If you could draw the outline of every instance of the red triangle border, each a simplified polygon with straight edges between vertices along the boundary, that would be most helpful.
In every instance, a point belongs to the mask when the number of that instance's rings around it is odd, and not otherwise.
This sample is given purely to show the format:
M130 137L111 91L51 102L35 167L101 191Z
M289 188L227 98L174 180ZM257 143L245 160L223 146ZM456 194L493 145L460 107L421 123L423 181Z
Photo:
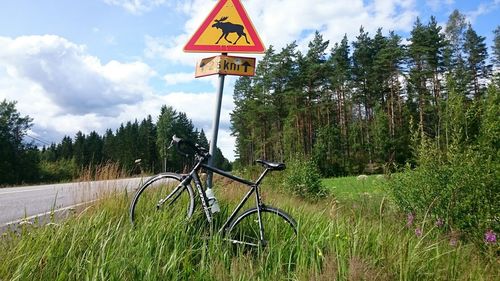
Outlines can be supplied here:
M254 46L213 45L195 45L196 41L200 38L203 33L210 25L217 14L229 0L220 0L201 25L183 48L184 52L207 52L230 53L265 53L265 48L260 38L248 16L240 0L231 0L240 17L247 32L247 34L255 44Z

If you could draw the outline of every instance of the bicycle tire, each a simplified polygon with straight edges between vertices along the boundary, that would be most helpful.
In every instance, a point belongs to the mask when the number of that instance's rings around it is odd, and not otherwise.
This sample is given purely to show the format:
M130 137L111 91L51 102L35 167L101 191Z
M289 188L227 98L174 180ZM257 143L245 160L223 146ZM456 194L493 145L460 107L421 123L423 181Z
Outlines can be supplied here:
M136 225L142 223L148 220L166 219L158 216L159 210L164 209L168 206L169 212L164 213L173 214L182 211L185 207L186 215L186 219L190 218L193 214L195 206L195 198L191 185L181 185L182 176L174 173L163 173L152 177L141 186L136 192L130 206L129 213L131 224ZM161 199L166 200L159 206L158 206Z
M269 206L262 206L260 209L264 231L264 242L260 238L260 234L258 218L258 209L255 207L247 210L232 221L227 229L226 234L227 240L235 244L240 244L252 246L276 246L281 243L294 243L297 235L297 223L289 214L282 210Z

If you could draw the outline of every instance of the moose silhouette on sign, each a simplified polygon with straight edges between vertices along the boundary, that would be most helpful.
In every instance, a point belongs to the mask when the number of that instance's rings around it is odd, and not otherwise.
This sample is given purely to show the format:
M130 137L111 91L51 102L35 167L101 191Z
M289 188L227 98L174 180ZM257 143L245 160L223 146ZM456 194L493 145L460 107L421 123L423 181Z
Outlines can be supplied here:
M219 20L215 19L215 23L211 26L214 28L217 28L222 30L222 34L215 44L219 44L219 42L224 36L224 39L228 42L233 44L234 45L238 42L241 37L244 36L247 44L250 44L244 31L244 27L243 25L235 24L225 21L229 18L227 17L221 17ZM227 37L230 33L235 33L239 36L238 37L235 42L231 42Z

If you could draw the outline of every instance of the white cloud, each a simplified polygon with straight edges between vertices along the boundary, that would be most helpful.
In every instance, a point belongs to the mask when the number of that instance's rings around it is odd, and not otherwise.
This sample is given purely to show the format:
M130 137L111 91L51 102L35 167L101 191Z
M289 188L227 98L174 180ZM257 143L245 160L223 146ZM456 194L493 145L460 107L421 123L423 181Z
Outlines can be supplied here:
M61 37L50 35L42 36L25 36L14 39L0 37L0 44L4 46L0 52L0 62L5 68L8 75L14 78L20 78L30 80L36 85L41 87L51 101L66 112L85 114L91 111L97 111L103 114L114 114L112 109L116 105L125 103L134 103L141 99L140 93L149 89L148 80L154 73L148 66L141 62L136 62L129 64L124 64L114 61L103 64L96 58L85 53L85 47L74 44ZM135 80L130 80L133 76Z
M74 44L63 38L52 35L42 36L24 36L13 39L0 37L0 65L4 67L10 79L20 79L33 82L54 105L69 113L76 114L86 114L92 112L98 112L104 115L117 115L116 106L122 104L134 104L142 99L141 93L149 90L148 79L155 74L148 66L141 62L123 63L112 61L103 65L98 58L88 55L84 46Z
M88 54L84 46L78 45L58 36L48 35L46 36L27 36L15 38L0 37L0 100L6 99L18 101L17 108L21 114L32 116L35 125L31 134L45 141L59 142L63 135L74 136L77 131L85 133L96 131L102 134L109 128L117 128L121 123L136 119L140 120L150 114L155 120L163 104L171 105L178 111L185 112L197 128L203 128L210 136L215 98L215 92L193 93L179 92L160 94L154 92L149 85L149 79L157 74L148 65L139 61L126 63L114 61L103 63L97 58ZM219 144L225 156L233 160L234 140L229 137L229 114L234 108L232 97L229 93L223 99ZM233 79L228 79L228 85L233 85ZM179 74L180 80L188 74ZM207 81L216 81L216 77Z
M475 10L471 11L465 13L467 17L468 20L472 23L474 23L476 19L480 16L491 12L497 9L500 5L500 0L493 0L493 1L486 3L480 3Z
M426 0L427 7L428 5L434 13L435 12L442 10L443 8L447 8L454 4L455 1L453 0Z
M194 83L195 81L202 82L210 83L212 88L216 90L219 84L219 80L217 75L206 76L204 77L195 78L194 67L193 68L193 72L171 73L169 73L163 76L163 80L165 81L167 86L186 84ZM230 78L225 80L225 85L228 85L229 81L235 83ZM226 88L231 88L230 86Z
M105 39L105 43L108 45L117 45L117 42L115 37L113 36L107 36Z
M128 12L137 15L139 15L149 11L156 7L163 5L168 1L165 0L104 0L105 4L111 5L118 6L124 9Z
M165 81L167 85L172 85L188 83L193 82L195 79L193 71L188 73L172 73L164 75L163 78Z
M183 48L189 39L189 35L185 34L181 35L165 39L165 38L146 36L145 39L146 48L144 51L144 55L148 58L161 58L173 63L185 65L190 65L194 66L197 59L203 58L203 54L185 53L183 52Z
M205 93L197 93L173 92L160 97L155 97L154 102L162 101L160 103L170 105L178 110L187 113L189 118L194 122L202 126L202 127L211 126L212 122L212 118L214 113L216 94L215 92ZM234 108L234 106L231 93L227 95L223 96L220 121L222 126L229 127L230 121L229 115Z
M74 44L63 38L52 35L43 36L26 36L14 38L0 37L0 73L5 74L0 76L0 99L4 98L18 101L17 107L23 114L27 114L34 118L38 130L72 135L79 130L86 132L93 130L101 130L109 124L105 121L120 117L123 105L132 105L142 101L145 93L151 92L148 81L155 73L145 64L141 62L121 63L114 60L104 64L97 58L87 54L84 46Z

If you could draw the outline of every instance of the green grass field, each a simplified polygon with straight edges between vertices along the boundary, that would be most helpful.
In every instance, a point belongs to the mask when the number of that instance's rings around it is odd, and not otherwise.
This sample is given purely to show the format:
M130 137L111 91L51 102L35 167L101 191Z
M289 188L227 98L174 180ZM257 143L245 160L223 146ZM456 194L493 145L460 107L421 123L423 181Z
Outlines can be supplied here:
M384 179L370 177L362 182L353 177L323 180L333 195L314 203L265 188L263 196L266 203L284 209L295 217L299 224L299 234L294 243L284 242L264 249L252 249L233 246L216 235L211 235L211 227L205 223L199 211L189 222L183 219L184 212L171 216L159 215L134 229L129 222L127 212L131 194L116 194L111 198L102 201L65 221L40 227L26 226L17 233L3 233L0 242L0 280L494 280L500 275L498 259L493 254L479 250L476 246L458 241L456 245L450 245L450 238L429 222L416 222L423 235L417 236L414 228L405 226L405 215L397 212L383 192ZM220 199L222 207L221 217L225 216L232 205L238 201L245 188L230 184L225 187L216 187L216 193ZM220 227L222 218L217 218L212 228Z
M364 196L384 196L384 184L386 180L383 175L372 175L367 177L361 176L358 180L358 177L344 177L323 179L322 181L324 185L334 196L340 200L349 200L358 199Z

